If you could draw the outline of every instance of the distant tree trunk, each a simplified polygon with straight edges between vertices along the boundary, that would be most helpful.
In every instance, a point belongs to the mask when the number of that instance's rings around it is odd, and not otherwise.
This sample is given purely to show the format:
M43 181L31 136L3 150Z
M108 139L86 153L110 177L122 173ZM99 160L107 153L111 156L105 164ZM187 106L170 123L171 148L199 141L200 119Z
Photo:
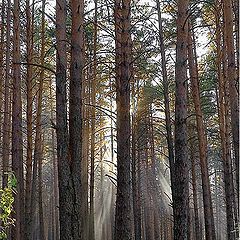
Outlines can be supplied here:
M97 0L94 0L95 7L94 20L94 28L93 59L93 74L91 82L91 99L92 103L91 116L91 162L90 183L90 212L89 233L89 240L94 240L95 238L94 216L94 179L95 173L94 175L95 169L94 170L95 162L95 137L96 107L96 91L97 71L97 20Z
M38 144L40 149L36 148L36 150L39 150L36 155L38 163L38 194L39 216L40 238L40 240L45 240L45 236L44 217L43 207L42 178L42 169L44 141L42 127L41 114L42 116L42 106L43 92L44 70L42 69L40 73L38 97L37 121L36 132L36 137L37 137L38 129L39 127L39 141L38 143L38 138L36 138L35 145ZM40 63L43 67L44 66L45 46L45 0L42 0L42 6L41 27L41 50Z
M159 222L160 224L159 217L159 206L158 197L159 199L158 191L155 190L158 189L157 181L156 162L155 144L154 137L154 124L152 104L151 106L150 104L149 128L150 126L149 135L149 140L150 150L151 162L150 167L151 165L150 178L151 187L152 203L152 212L153 216L154 232L154 240L159 240L160 238L160 231Z
M138 127L137 118L137 104L136 97L135 97L137 92L136 90L136 86L138 82L138 80L136 80L136 84L133 80L131 91L132 89L132 103L134 111L133 110L132 117L132 134L131 148L132 164L132 179L133 209L133 220L134 228L135 240L141 240L141 209L139 206L139 195L138 182L140 181L138 178L138 173L139 169L138 169L137 138L137 125Z
M230 0L225 0L223 1L224 9L224 20L226 35L227 56L228 62L228 67L227 71L228 73L228 77L230 100L231 118L231 122L233 141L234 152L235 156L236 170L237 188L237 192L239 192L239 118L238 85L238 81L236 71L235 55L234 46L233 23L233 16L232 1Z
M42 112L43 87L44 75L44 69L41 69L39 80L39 84L37 100L36 126L35 144L34 151L33 175L32 181L31 196L31 210L30 208L31 214L30 229L34 229L32 223L33 223L34 217L36 211L37 201L39 206L40 228L40 237L44 240L44 235L45 237L44 230L43 221L42 202L39 202L39 200L42 200L42 196L40 196L41 192L41 185L42 183L38 181L41 180L41 176L42 172L41 173L42 165L42 151L43 145L42 147L43 142L42 135L42 124L41 120ZM44 63L45 47L45 0L42 0L42 7L41 30L41 44L40 63L43 67ZM38 186L38 196L37 193L37 184Z
M114 221L114 208L115 200L114 202L115 196L115 187L111 186L112 193L111 197L110 212L110 220L112 223L110 227L109 228L109 237L110 239L114 239L114 230L115 226ZM111 167L111 171L113 171L114 167L114 133L113 116L113 97L111 96L110 104L111 116L110 124L111 126L111 162L112 166ZM112 91L113 88L113 84L114 80L113 79L112 81L110 77L110 86Z
M141 210L139 207L139 194L138 183L139 179L137 177L138 173L137 162L138 161L137 156L137 148L136 143L137 145L136 132L136 125L135 121L136 121L134 114L132 117L132 124L133 122L132 131L132 182L133 200L133 204L134 222L134 226L135 240L141 240L141 217L140 219L141 214Z
M41 147L41 151L39 155L38 173L38 197L39 215L39 222L40 234L40 238L41 240L45 240L45 233L44 218L43 201L42 184L42 167L43 149L43 139L40 140L42 141L38 143Z
M31 65L33 58L33 24L32 24L34 9L34 3L33 1L32 15L30 11L30 4L29 0L26 0L26 13L27 27L26 25L27 33L26 39L27 57L27 74L26 78L27 92L27 155L26 166L27 164L26 173L26 184L25 205L26 217L25 240L31 240L31 218L30 214L31 214L30 208L31 204L31 192L32 170L32 163L33 141L33 99L33 83L32 85L33 72L32 65Z
M203 122L203 115L201 107L200 94L198 78L197 60L194 54L195 43L193 42L192 37L193 34L190 28L188 36L188 52L190 76L191 87L194 106L196 114L197 127L199 146L199 151L200 163L202 179L203 199L204 207L205 229L206 239L213 240L215 239L215 231L213 213L210 184L209 176L208 172L207 155L207 142L204 123Z
M4 98L4 109L3 130L3 148L2 152L3 170L3 175L2 186L3 188L7 186L8 176L7 174L4 174L10 170L9 168L10 142L10 132L11 128L10 123L11 115L10 110L11 106L10 95L10 55L10 47L6 47L6 59L5 61L6 65L5 69L6 69L5 79ZM11 1L9 0L7 2L7 11L6 32L6 46L10 46L10 29L11 9Z
M81 240L83 235L82 224L82 180L81 176L82 172L81 168L82 160L82 91L84 58L83 33L83 22L84 0L76 0L71 2L72 18L71 41L71 52L70 75L70 83L69 106L69 146L70 162L70 166L72 185L73 188L71 193L73 197L73 203L71 216L72 220L71 225L71 234L67 239Z
M194 137L194 131L193 126L190 125L189 127L190 135L189 134L190 140L190 152L191 166L192 184L193 197L194 215L195 233L195 239L198 240L202 240L202 233L200 228L199 217L198 197L197 194L197 184L196 173L196 169L195 164L196 166L196 161L195 161L197 149L195 145L193 137Z
M157 0L158 19L159 31L160 50L161 54L161 62L162 70L163 84L164 98L165 116L165 120L167 135L168 153L170 169L171 188L172 192L172 202L173 210L175 207L175 199L174 195L175 189L175 185L174 180L175 182L174 163L174 148L171 123L170 111L170 107L169 90L168 88L169 84L167 76L166 62L165 49L163 34L162 20L161 13L160 4L159 0Z
M53 238L54 240L58 240L60 239L59 232L59 200L58 181L57 162L55 150L56 145L55 142L55 138L54 129L51 130L52 149L52 153L53 169L53 200L52 198L53 204L53 222L52 226L53 228L52 230L53 234ZM53 120L54 116L53 110L54 112L52 100L50 103L51 113L51 120ZM52 90L52 82L50 82L50 99L53 99Z
M25 219L24 212L24 188L23 165L23 148L22 125L22 110L21 87L21 80L20 57L20 11L19 0L14 0L13 15L13 51L13 90L12 117L12 168L15 175L17 179L17 193L15 197L14 206L14 210L15 214L14 218L16 219L15 225L12 229L12 240L24 240L24 223Z
M90 153L89 152L90 126L90 110L88 106L84 105L83 106L83 119L84 117L83 126L83 139L82 148L83 152L82 163L82 191L83 189L82 201L83 213L82 211L83 217L83 234L84 238L82 239L88 239L89 231L89 197L88 193L89 187L88 179L89 171L89 157ZM89 66L86 71L87 72L86 81L84 81L83 86L83 99L87 99L85 100L89 105L90 103L90 92L89 88L90 88L89 84L91 76L90 75L90 70L87 70L91 67Z
M147 116L144 123L145 123L145 128L146 134L144 134L143 144L144 152L144 158L142 162L143 166L143 170L144 192L144 210L145 220L146 238L148 240L154 240L154 228L152 214L152 198L151 193L150 174L150 168L149 163L148 144L148 130L149 132L148 119L147 121L148 116ZM148 112L147 115L149 114Z
M188 10L189 0L178 0L177 27L177 39L176 62L175 71L176 91L175 114L175 177L178 181L175 182L175 194L174 194L176 207L173 212L174 218L174 240L186 240L188 232L188 196L189 192L188 187L188 165L187 132L187 127L186 123L187 117L187 50L188 28L187 20L188 14Z
M130 71L130 6L130 0L122 0L122 7L120 0L115 0L115 12L116 54L116 89L117 97L116 95L117 105L117 190L116 201L115 224L115 229L114 240L132 240L132 221L131 198L131 188L130 165L130 137L131 133L130 128L130 80L131 76Z

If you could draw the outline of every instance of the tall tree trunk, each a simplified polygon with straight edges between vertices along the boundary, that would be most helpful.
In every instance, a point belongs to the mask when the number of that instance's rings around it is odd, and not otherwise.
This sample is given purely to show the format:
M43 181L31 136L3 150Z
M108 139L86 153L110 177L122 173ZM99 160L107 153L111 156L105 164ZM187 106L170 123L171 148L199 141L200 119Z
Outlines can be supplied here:
M115 224L115 229L114 240L128 240L132 239L132 221L131 198L131 188L130 165L130 137L131 133L130 128L130 77L131 79L130 70L130 0L122 0L122 7L119 0L115 0L115 12L116 54L116 89L117 97L116 95L117 105L117 190L116 201Z
M82 164L82 191L83 189L82 201L83 213L82 211L83 217L83 234L84 238L88 239L89 231L89 200L88 195L89 185L88 181L89 169L89 157L90 153L89 152L90 126L90 111L89 107L85 104L81 107L83 107L83 116L84 120L83 125L83 140L82 147L83 151ZM89 65L86 72L87 72L86 81L84 81L83 86L83 99L86 99L86 103L90 105L90 88L89 84L91 76L90 75L90 70L87 70L91 67Z
M3 95L4 77L4 63L3 65L4 59L4 53L6 48L5 47L5 31L6 29L5 24L5 18L6 6L5 0L2 0L1 9L1 18L0 33L1 37L0 38L0 77L1 75L0 82L0 107L1 111L0 116L0 130L1 132L3 127L2 122L3 116L2 112L3 102Z
M95 173L94 175L95 169L94 170L95 156L95 136L96 108L96 92L97 72L97 21L97 0L94 0L95 7L94 20L94 31L93 62L93 74L91 83L91 99L92 103L91 120L91 160L90 191L90 213L89 234L89 240L94 240L95 238L94 216L94 179Z
M22 125L22 110L21 87L21 80L20 57L20 11L19 0L14 0L13 17L13 47L14 45L13 54L13 90L12 117L12 168L15 175L17 179L17 192L14 203L14 209L16 222L14 228L12 228L12 240L19 240L24 239L23 233L24 233L24 197L24 188L23 165L23 148Z
M42 206L41 207L42 202L39 202L39 198L41 201L42 195L40 198L41 190L41 183L37 180L41 180L41 176L40 177L39 174L41 175L42 162L42 151L43 145L42 147L43 142L42 135L42 124L41 120L42 112L43 87L44 75L44 69L41 69L40 75L39 78L39 84L37 100L36 126L35 144L34 151L33 175L32 179L31 196L31 205L30 212L31 210L30 216L31 214L30 228L33 229L33 225L32 225L35 215L37 203L38 201L39 206L39 210L41 210ZM42 2L42 6L41 29L41 46L40 61L40 65L44 66L45 44L45 0L43 0ZM45 240L44 239L44 232L43 219L42 221L43 216L43 212L39 211L40 223L40 233L41 239ZM38 185L38 196L37 193L37 183Z
M234 229L233 206L232 195L234 191L231 181L230 158L229 160L230 155L228 153L230 145L227 147L229 140L229 134L227 133L226 122L229 114L225 115L226 111L228 112L226 108L228 104L228 96L225 97L225 87L228 83L224 83L221 64L222 60L225 61L222 57L221 44L221 33L220 29L221 29L219 21L220 17L219 16L219 4L217 1L216 5L217 7L215 19L216 23L216 36L217 54L216 65L217 63L218 83L219 88L218 95L218 110L219 124L221 141L222 155L223 162L224 178L225 189L226 205L227 227L228 239L234 239ZM222 54L225 55L227 54Z
M196 114L197 127L199 146L199 152L200 162L202 181L203 197L204 209L205 229L206 239L213 240L215 239L215 231L212 205L211 194L210 183L208 171L207 156L207 142L204 123L203 122L203 115L201 107L200 94L198 78L197 60L194 54L195 43L193 42L192 37L193 34L190 28L188 35L188 52L190 76L191 87L194 106Z
M65 0L56 0L56 51L57 49L56 56L56 121L57 143L58 172L59 199L59 203L60 233L60 240L73 240L72 233L71 221L72 217L72 203L73 199L71 191L72 189L72 183L70 177L70 167L69 163L70 161L68 153L68 135L67 112L67 99L66 86L67 82L66 77L67 64L66 43L66 14L67 8Z
M72 194L73 198L73 203L71 216L72 220L71 227L72 231L69 239L80 240L82 239L82 208L81 204L82 188L81 174L82 150L82 94L83 72L83 68L84 64L83 59L84 54L83 37L83 22L84 0L75 0L71 2L72 17L71 48L70 78L69 110L69 143L70 165L71 177L73 190Z
M235 156L237 185L237 192L239 192L239 113L238 90L238 81L236 71L235 54L234 47L233 24L233 16L232 1L230 0L225 0L223 1L224 9L224 20L226 35L227 56L228 62L228 70L227 68L228 76L229 89L230 99L231 119L231 122L233 141L234 152Z
M33 87L32 81L33 75L32 67L33 51L33 24L32 24L34 9L34 3L33 1L32 15L30 11L30 4L29 0L26 0L26 9L27 27L26 25L27 31L26 41L27 53L27 74L26 78L27 92L27 155L26 166L27 164L26 171L26 184L25 205L26 217L25 240L31 240L31 218L30 214L31 214L30 208L31 202L31 191L32 171L32 163L33 141L33 137L32 139L33 131L33 107L32 109L33 103L33 91L32 93Z
M173 212L175 208L175 196L174 198L175 190L175 185L174 180L175 182L174 163L174 148L171 123L170 111L170 107L169 90L168 88L169 84L167 76L166 62L165 49L163 34L162 19L161 14L160 1L158 0L157 1L158 18L159 32L160 49L161 55L161 62L162 70L163 84L164 98L165 116L165 120L167 135L168 155L169 159L170 171L171 186L172 194L172 200Z
M176 62L175 71L176 91L175 114L175 178L179 180L175 182L175 194L173 195L176 206L173 213L174 217L174 240L183 240L187 239L188 229L188 196L189 192L188 187L188 165L187 132L187 126L186 122L187 118L187 51L188 26L187 22L189 0L178 0L177 27L177 41Z
M10 143L10 128L11 130L10 121L10 117L11 115L10 110L11 106L10 95L10 48L8 47L6 49L6 61L5 59L6 65L5 88L4 89L4 109L3 130L3 148L2 153L3 169L3 173L2 186L3 188L7 186L8 179L8 175L4 173L9 172L9 163L10 147L9 149ZM11 9L11 1L9 0L7 2L7 11L6 32L6 46L11 46L10 45L10 29Z

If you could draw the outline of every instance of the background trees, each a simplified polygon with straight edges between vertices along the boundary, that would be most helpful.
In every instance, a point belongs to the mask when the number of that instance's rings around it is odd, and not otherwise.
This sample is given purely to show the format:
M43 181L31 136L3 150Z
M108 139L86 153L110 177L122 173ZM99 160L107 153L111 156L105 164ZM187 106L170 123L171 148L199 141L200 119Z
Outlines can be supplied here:
M213 1L209 2L183 1L155 1L149 2L124 0L70 1L57 0L55 4L48 1L29 1L1 1L0 60L0 139L1 186L7 186L7 173L14 172L17 182L13 215L16 219L16 225L8 234L11 239L162 239L237 239L239 177L238 134L238 35L238 20L237 1Z

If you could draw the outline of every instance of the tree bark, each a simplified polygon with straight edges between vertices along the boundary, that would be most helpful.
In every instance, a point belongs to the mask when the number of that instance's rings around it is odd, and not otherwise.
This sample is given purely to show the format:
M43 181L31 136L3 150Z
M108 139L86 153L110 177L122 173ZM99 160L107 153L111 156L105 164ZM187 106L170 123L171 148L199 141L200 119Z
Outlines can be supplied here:
M67 65L66 42L66 17L67 9L65 0L56 0L56 52L56 118L57 147L58 169L58 175L59 197L59 202L60 236L60 240L73 240L72 234L71 219L73 199L71 189L72 191L72 182L70 178L70 161L68 153L68 135L67 112L67 99L66 86L67 82L66 75Z
M69 239L79 240L83 239L82 218L82 184L82 176L81 178L82 171L81 167L82 161L82 94L83 72L83 68L84 64L83 59L84 55L83 36L83 22L84 0L73 0L71 3L72 18L71 41L71 51L70 74L70 83L69 106L69 145L70 163L71 179L73 188L71 193L73 197L73 203L71 216L72 220L71 227L71 234Z
M238 81L236 71L235 54L234 47L233 24L233 16L232 1L230 0L225 0L227 1L223 1L224 11L224 20L226 35L227 56L228 62L228 66L227 70L228 74L229 92L230 98L231 120L231 124L233 140L234 153L235 155L237 185L237 192L239 192L239 107L238 96L239 98L238 91Z
M115 0L115 19L116 47L116 84L117 116L117 190L116 201L115 224L115 229L114 240L128 240L132 239L132 221L131 198L131 188L130 165L130 137L131 133L130 126L130 77L131 79L130 69L130 0L122 0L122 6L120 0Z
M176 88L175 117L175 178L179 180L175 182L175 194L174 194L176 207L173 212L174 218L174 240L186 240L188 232L188 196L189 192L188 187L188 160L187 137L187 123L186 125L187 114L187 48L188 26L187 21L189 0L178 0L177 25L177 48L176 55L175 76Z
M6 67L5 85L4 92L4 109L3 130L3 151L2 155L3 167L3 175L2 186L3 188L7 186L8 176L6 173L10 171L9 167L10 143L10 132L11 128L10 123L11 115L10 111L11 107L10 94L11 96L10 89L10 47L6 48L6 61L5 59ZM11 1L9 0L7 2L7 11L6 32L6 46L10 46L10 28L11 8Z

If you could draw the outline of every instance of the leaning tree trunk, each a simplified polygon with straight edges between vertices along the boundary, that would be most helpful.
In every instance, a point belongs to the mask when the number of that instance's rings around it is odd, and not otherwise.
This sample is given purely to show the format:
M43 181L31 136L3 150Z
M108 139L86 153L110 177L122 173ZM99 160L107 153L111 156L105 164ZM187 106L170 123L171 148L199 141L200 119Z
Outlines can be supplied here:
M187 137L187 126L186 122L187 118L187 48L188 26L187 27L188 8L189 0L178 0L177 27L177 43L176 60L175 73L176 91L175 114L175 173L175 177L178 181L175 182L175 194L173 195L176 206L173 213L174 217L174 240L183 240L187 239L188 231L188 196L189 192L188 185L188 160Z
M131 136L130 127L130 76L130 30L130 0L123 0L121 5L121 1L115 0L115 16L116 50L116 89L117 97L116 95L117 105L117 189L116 202L115 225L115 229L114 240L128 240L132 239L132 223L131 200L131 190L130 167L130 134Z

